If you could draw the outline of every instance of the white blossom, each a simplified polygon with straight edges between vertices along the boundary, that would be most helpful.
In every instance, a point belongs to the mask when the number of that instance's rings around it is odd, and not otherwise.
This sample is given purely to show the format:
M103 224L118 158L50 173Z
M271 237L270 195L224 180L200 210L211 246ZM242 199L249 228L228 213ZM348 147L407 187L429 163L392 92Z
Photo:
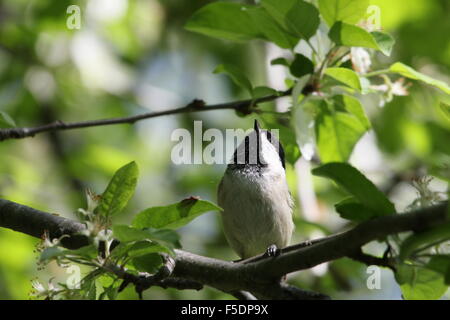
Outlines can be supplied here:
M64 235L59 238L50 239L50 235L49 235L48 231L45 231L43 235L42 240L43 241L41 245L43 248L43 249L52 247L59 246L61 242L62 239L70 237L68 235Z
M387 103L391 102L395 96L408 96L409 94L408 88L411 87L409 83L405 84L405 79L401 78L396 81L392 83L388 77L384 77L386 83L379 85L370 85L370 89L383 93L381 97L380 103L380 107L383 107Z
M372 64L371 58L369 53L366 49L358 47L352 47L350 55L351 59L353 67L353 68L357 73L361 74L365 74L369 71Z
M78 208L78 213L79 213L86 218L89 219L93 218L95 209L96 209L99 203L101 197L93 192L89 189L86 190L87 209Z
M43 297L47 298L53 296L58 293L59 293L60 290L53 285L52 282L53 278L49 280L48 284L48 288L45 288L43 284L37 280L32 281L32 290L30 293L30 295L37 298L39 297Z
M431 206L438 202L443 200L442 192L437 192L432 190L429 185L433 178L425 176L418 179L412 180L412 186L416 189L417 193L417 198L407 207L411 210L414 209L418 209Z
M408 96L409 94L408 87L409 89L410 84L404 84L405 79L403 78L401 78L392 84L392 88L391 89L393 94L397 96Z

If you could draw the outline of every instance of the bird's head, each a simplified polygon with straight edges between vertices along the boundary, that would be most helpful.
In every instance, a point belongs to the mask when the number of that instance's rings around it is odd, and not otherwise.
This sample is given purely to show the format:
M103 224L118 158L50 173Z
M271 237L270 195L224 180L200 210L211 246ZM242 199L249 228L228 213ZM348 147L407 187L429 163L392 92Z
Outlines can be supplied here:
M255 119L254 126L254 130L244 138L244 140L237 148L234 153L233 158L229 166L233 166L233 168L252 167L260 169L270 167L280 167L285 168L285 161L284 150L281 144L272 131L262 129L258 121Z

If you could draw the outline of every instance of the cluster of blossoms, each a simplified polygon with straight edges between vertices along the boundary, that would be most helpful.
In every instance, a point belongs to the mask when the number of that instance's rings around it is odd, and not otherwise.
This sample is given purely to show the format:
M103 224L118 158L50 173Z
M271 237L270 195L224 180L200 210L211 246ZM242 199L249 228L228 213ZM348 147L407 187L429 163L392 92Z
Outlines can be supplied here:
M436 204L444 199L443 192L432 191L429 185L433 178L428 176L423 177L419 178L412 181L412 186L416 189L417 193L417 198L409 205L408 209L418 209L428 207Z
M384 83L380 84L372 84L369 82L367 86L369 90L380 93L382 94L380 99L379 106L382 107L387 103L391 102L395 96L408 96L409 94L408 88L410 87L411 83L406 83L404 78L400 78L393 82L387 75L380 75L380 77ZM371 55L367 49L359 47L352 47L349 54L343 58L343 62L350 60L353 68L359 75L364 76L370 74L372 63ZM370 32L375 31L380 31L377 27L364 21L359 26Z

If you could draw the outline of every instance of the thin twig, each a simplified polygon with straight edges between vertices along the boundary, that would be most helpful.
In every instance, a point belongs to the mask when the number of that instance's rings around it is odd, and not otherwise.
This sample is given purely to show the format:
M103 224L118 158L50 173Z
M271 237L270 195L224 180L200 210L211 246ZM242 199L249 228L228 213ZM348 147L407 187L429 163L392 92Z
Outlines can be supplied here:
M316 72L312 75L310 82L312 86L314 91L319 89L320 81L321 81L324 75L324 73L330 61L334 56L335 55L335 51L338 47L337 46L333 46L328 52L323 60L319 66L319 67Z
M337 58L335 58L333 62L332 61L331 66L335 66L336 65L345 57L350 54L350 51L346 51L345 53L341 55Z
M347 256L351 259L365 264L368 266L373 265L375 265L388 268L395 272L396 271L395 264L395 259L388 257L389 256L379 257L373 256L365 253L359 248L354 254Z
M10 128L4 129L0 129L0 141L11 139L18 139L35 136L37 134L45 132L50 132L64 130L68 130L91 127L111 125L122 124L132 124L138 121L163 116L191 112L202 112L207 111L233 109L241 112L245 114L249 114L255 111L251 108L260 103L269 102L288 95L291 93L291 89L275 95L226 103L211 105L205 105L205 102L201 100L195 100L183 107L164 111L145 113L133 116L75 122L67 123L60 121L56 121L52 123L34 127Z
M176 278L170 278L175 267L175 260L171 257L167 255L163 255L164 261L163 265L156 274L141 273L138 275L133 274L122 268L113 264L106 264L99 267L115 275L120 279L124 279L119 288L119 292L123 291L128 284L133 284L141 300L142 298L142 292L153 286L159 286L163 288L167 288L171 287L179 289L188 289L201 290L204 286L200 283L184 279Z

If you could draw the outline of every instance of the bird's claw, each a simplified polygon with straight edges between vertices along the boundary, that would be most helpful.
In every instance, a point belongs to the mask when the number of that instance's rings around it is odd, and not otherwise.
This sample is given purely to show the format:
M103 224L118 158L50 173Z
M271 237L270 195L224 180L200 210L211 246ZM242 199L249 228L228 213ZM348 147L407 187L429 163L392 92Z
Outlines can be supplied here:
M281 252L279 248L274 244L272 245L270 245L266 250L266 251L265 255L269 257L275 257L279 255L280 255Z

